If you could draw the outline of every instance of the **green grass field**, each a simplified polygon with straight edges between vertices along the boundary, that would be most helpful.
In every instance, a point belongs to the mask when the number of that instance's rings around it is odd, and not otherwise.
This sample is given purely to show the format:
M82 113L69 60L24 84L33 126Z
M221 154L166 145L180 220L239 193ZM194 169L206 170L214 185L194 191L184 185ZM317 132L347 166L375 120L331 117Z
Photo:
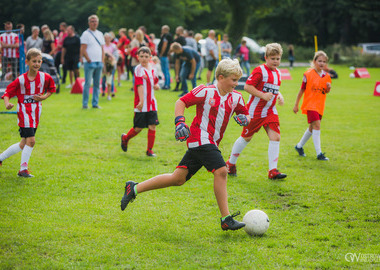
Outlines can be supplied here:
M18 178L20 153L5 160L0 170L0 269L256 269L363 269L380 268L380 168L380 97L373 96L375 82L380 79L380 69L369 69L371 79L350 79L348 67L334 66L340 77L333 81L332 92L328 95L321 130L322 149L331 160L327 162L317 161L311 138L305 147L306 158L299 157L293 148L307 128L306 116L299 114L295 115L292 110L305 68L296 68L291 71L293 80L283 81L281 91L285 98L285 105L278 108L281 126L281 139L279 169L288 174L286 181L274 182L267 179L267 154L268 140L264 131L260 131L238 159L238 177L229 179L228 186L230 211L242 211L239 221L250 209L261 209L267 213L271 221L269 229L263 237L249 237L244 231L224 232L220 229L219 213L213 193L213 175L202 168L186 185L141 194L122 212L119 207L125 181L134 180L139 182L159 174L172 172L186 151L186 144L174 141L174 106L178 92L157 91L160 124L157 128L155 150L157 158L149 158L145 155L147 136L146 130L130 141L128 152L124 154L120 147L120 135L131 127L133 122L133 94L130 82L123 82L117 93L117 97L111 101L101 98L102 110L81 109L81 95L73 95L63 86L60 93L43 102L42 117L30 163L30 168L35 177L31 179ZM16 115L0 114L0 152L19 140ZM242 130L232 119L220 146L226 161L233 145ZM345 260L347 252L361 257L353 262ZM185 113L189 125L195 111L192 107ZM0 105L0 111L5 111L4 105Z

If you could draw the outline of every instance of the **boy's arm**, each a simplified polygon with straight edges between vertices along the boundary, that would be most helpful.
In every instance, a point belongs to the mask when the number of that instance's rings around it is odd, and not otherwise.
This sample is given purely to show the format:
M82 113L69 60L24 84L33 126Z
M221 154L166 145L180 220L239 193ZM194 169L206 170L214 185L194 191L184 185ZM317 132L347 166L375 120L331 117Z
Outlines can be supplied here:
M33 96L32 98L37 101L39 102L45 100L51 96L52 94L52 92L47 92L44 94L38 94Z
M267 92L262 92L258 90L254 86L249 84L245 84L244 89L245 91L254 96L264 100L269 101L272 99L273 95L273 93Z
M296 113L299 111L299 103L305 90L306 89L303 89L301 88L297 96L294 108L293 107L293 112Z
M284 105L284 99L283 95L279 92L277 98L279 102L279 105L282 105L280 106Z
M138 85L137 88L137 90L139 98L139 102L136 107L137 109L141 111L143 106L144 100L144 92L143 85Z
M9 102L10 98L7 96L5 96L3 97L5 106L7 110L9 110L13 108L14 106L15 105Z

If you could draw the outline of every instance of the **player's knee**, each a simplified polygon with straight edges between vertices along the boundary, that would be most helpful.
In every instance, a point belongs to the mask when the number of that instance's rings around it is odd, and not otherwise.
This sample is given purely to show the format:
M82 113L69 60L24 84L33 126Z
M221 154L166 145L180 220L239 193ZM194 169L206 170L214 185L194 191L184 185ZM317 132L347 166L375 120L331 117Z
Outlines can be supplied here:
M35 143L35 138L34 137L32 138L27 138L26 142L26 146L27 145L30 147L34 147Z
M222 167L218 169L214 172L214 176L217 177L223 178L227 179L228 171L227 172L227 167L225 166L223 167Z

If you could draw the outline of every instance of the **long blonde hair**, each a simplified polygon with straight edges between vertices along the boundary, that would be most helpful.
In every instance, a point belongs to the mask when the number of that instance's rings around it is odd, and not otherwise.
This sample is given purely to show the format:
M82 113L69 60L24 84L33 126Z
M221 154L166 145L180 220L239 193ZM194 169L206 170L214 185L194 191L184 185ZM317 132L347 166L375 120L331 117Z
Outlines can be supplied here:
M54 41L54 36L50 30L48 29L46 29L43 33L44 36L46 40Z
M323 51L318 51L316 52L315 53L313 59L310 65L311 67L311 68L315 69L315 61L321 56L325 57L326 58L326 62L327 62L329 58L328 58L327 54Z

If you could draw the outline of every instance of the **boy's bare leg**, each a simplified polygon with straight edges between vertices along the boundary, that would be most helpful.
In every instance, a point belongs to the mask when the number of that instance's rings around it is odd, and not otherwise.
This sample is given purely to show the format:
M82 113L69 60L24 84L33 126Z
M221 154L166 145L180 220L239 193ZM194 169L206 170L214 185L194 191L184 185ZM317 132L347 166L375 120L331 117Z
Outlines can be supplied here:
M156 176L152 178L141 183L137 184L136 188L137 194L151 190L169 187L172 186L178 186L183 185L186 181L186 177L188 173L188 170L184 168L178 168L171 174L164 174Z
M230 213L228 208L228 204L227 183L227 167L223 167L218 169L214 172L214 192L219 208L222 217L228 216Z

